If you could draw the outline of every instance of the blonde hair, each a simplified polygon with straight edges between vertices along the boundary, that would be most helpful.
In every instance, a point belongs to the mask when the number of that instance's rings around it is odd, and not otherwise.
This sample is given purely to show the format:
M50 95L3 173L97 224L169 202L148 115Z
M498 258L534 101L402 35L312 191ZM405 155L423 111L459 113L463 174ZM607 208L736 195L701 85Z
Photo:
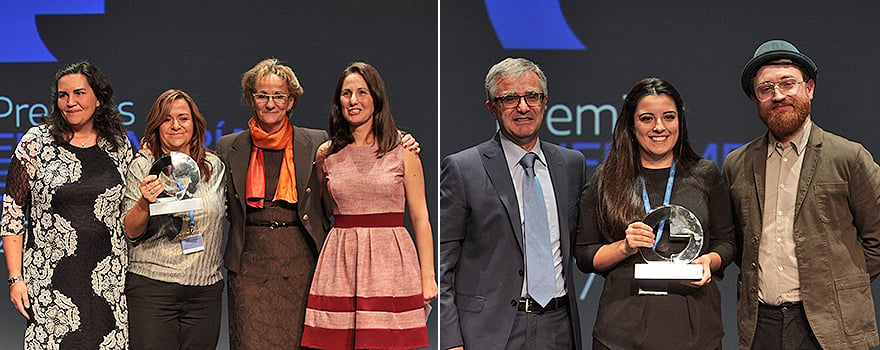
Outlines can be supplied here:
M304 91L297 78L293 70L288 66L283 64L277 59L273 58L269 58L258 63L243 74L241 83L242 89L241 100L253 108L253 94L256 92L255 87L256 81L270 75L276 75L285 79L293 105L288 114L288 118L297 105Z

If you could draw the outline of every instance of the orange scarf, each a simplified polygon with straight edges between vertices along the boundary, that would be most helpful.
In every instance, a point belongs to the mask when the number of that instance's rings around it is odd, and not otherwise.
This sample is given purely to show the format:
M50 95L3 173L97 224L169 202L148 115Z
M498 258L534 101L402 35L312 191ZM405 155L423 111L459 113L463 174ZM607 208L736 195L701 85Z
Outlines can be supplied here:
M289 123L285 123L281 130L272 134L266 133L259 125L255 116L249 120L248 124L253 143L246 180L246 201L249 206L262 209L265 196L265 167L262 149L284 150L279 179L273 200L283 200L292 204L297 202L296 181L293 157L293 126Z

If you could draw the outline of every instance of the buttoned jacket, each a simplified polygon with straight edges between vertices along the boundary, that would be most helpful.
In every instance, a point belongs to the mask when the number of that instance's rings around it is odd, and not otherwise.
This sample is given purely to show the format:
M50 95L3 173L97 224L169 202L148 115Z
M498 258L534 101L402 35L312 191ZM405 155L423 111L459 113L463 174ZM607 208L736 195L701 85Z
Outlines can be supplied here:
M224 260L224 264L229 271L238 272L241 254L245 243L246 179L253 143L249 129L221 137L218 141L218 154L226 162L228 219L230 224ZM293 147L297 197L298 197L297 209L299 217L319 253L330 226L330 221L321 202L320 180L315 167L315 156L317 148L329 138L325 131L294 126ZM296 219L292 218L279 218L279 221L292 221Z
M441 165L440 200L441 204L439 272L440 276L440 343L442 350L463 344L466 349L504 349L512 329L524 280L523 234L521 216L514 186L499 138L497 133L493 139L445 158ZM584 154L543 141L541 147L545 156L556 199L563 272L569 305L569 320L572 331L574 349L581 349L580 328L576 298L578 291L574 285L572 265L572 244L577 226L579 196L585 181Z

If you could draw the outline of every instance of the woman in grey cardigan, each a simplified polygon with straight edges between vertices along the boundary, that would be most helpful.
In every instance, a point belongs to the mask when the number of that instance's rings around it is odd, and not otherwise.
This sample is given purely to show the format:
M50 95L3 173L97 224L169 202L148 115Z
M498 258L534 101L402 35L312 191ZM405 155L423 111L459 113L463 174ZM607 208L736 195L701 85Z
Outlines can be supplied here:
M128 169L124 202L125 215L124 222L126 233L132 242L125 292L129 301L130 349L215 349L218 341L221 321L223 284L221 270L223 221L225 217L225 168L219 157L204 148L206 122L191 97L183 91L171 89L162 93L154 103L147 117L143 148ZM202 200L204 209L151 217L149 207L162 193L177 192L178 185L171 179L148 174L155 159L172 151L184 153L194 159L199 168L200 180L194 196Z

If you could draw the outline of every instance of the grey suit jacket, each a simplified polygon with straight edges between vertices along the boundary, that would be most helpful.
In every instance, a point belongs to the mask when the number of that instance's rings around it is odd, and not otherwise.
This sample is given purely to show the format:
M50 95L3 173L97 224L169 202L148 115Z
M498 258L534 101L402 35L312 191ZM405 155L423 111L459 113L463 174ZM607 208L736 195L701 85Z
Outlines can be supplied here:
M227 243L224 255L224 264L229 271L238 272L240 259L245 240L244 234L246 206L246 177L253 143L248 129L221 137L218 141L218 153L226 164L228 218L230 223ZM296 187L298 199L298 213L303 224L319 252L330 227L330 223L321 201L319 179L314 165L316 150L329 137L325 131L293 126L294 130L293 143L294 163L296 178ZM279 222L285 219L279 217ZM289 218L290 222L295 218Z
M512 328L523 283L524 263L522 246L523 236L517 199L498 134L493 139L445 158L441 165L441 201L439 270L440 278L440 341L441 349L462 345L471 349L503 349ZM585 181L585 163L582 153L542 141L541 146L546 157L557 201L564 276L570 308L570 321L576 348L580 350L580 333L576 299L577 290L573 284L572 255L572 241L576 233L579 196Z
M863 146L823 130L814 124L811 130L798 185L794 218L794 237L802 301L811 328L823 349L866 349L879 344L870 281L880 273L880 168ZM758 259L762 228L768 136L764 135L732 152L723 163L723 172L730 186L735 227L741 260L737 261L741 268L738 283L738 307L739 349L750 349L754 337L759 300L757 295Z

